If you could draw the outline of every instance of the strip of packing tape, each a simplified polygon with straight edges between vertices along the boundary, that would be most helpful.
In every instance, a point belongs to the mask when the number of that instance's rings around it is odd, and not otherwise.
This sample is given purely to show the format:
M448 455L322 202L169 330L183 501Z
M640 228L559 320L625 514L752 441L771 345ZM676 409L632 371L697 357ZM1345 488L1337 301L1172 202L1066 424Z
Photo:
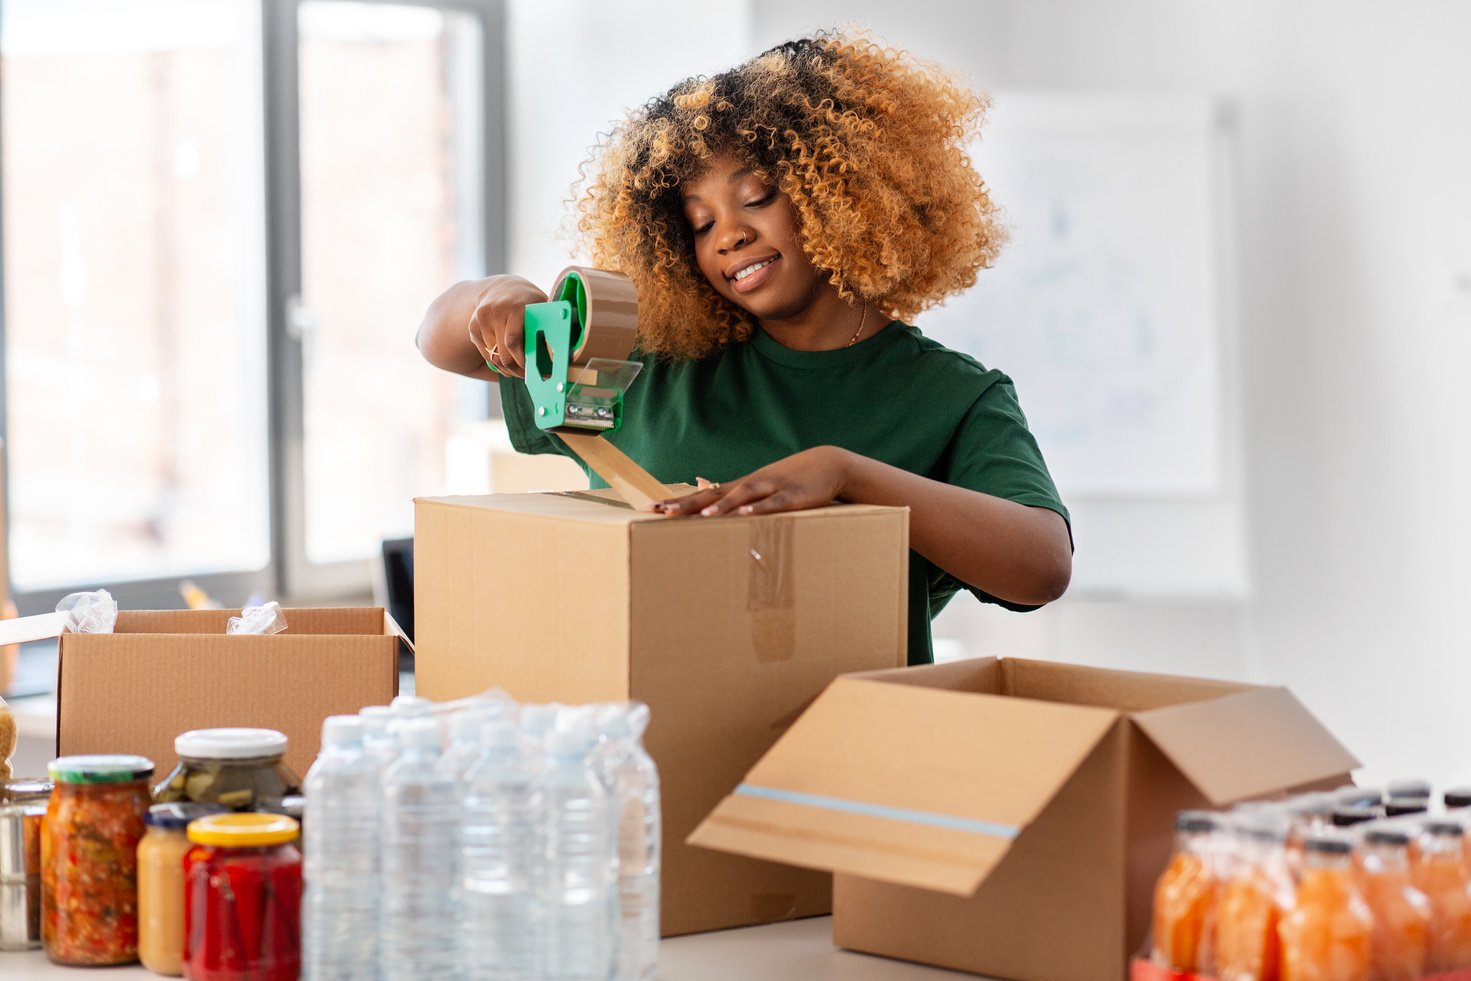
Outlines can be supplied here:
M749 518L749 554L752 562L749 568L747 606L751 626L753 647L759 663L788 661L795 656L795 578L793 566L793 520L788 517Z

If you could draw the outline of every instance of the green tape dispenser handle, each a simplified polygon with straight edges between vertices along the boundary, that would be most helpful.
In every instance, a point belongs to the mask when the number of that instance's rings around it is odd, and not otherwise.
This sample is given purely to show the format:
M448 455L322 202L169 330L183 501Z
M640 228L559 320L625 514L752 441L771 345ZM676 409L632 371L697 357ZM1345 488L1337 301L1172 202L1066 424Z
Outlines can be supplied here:
M567 429L598 432L614 432L621 426L624 395L643 365L627 360L636 339L637 301L631 282L623 274L583 267L569 267L560 274L547 302L526 306L524 334L527 388L532 398L537 426L544 430Z

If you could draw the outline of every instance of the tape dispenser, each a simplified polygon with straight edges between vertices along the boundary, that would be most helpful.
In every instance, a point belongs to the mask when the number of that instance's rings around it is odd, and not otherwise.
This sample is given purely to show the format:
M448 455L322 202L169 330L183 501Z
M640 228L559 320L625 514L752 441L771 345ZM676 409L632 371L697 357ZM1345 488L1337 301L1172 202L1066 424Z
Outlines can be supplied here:
M627 359L635 343L637 320L637 298L630 280L621 273L575 266L561 272L546 301L525 307L524 334L527 387L534 405L536 425L543 430L607 433L618 430L622 424L624 396L643 366Z

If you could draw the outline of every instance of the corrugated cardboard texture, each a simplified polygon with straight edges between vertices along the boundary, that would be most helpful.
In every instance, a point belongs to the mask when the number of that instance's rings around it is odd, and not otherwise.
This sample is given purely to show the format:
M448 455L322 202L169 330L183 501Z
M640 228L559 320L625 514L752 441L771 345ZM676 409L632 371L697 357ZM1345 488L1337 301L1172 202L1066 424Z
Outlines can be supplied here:
M328 715L356 713L362 706L389 702L397 690L397 638L386 632L382 609L285 610L288 631L270 636L227 636L224 623L239 611L144 611L120 613L115 634L63 634L60 640L58 691L58 754L137 753L153 759L160 777L175 765L174 737L191 729L230 726L266 727L288 735L287 765L303 776L318 752L322 720Z
M826 912L830 907L830 876L686 846L683 840L833 678L847 671L896 666L905 658L907 515L902 509L844 506L765 518L671 519L612 506L594 494L435 499L417 501L415 553L418 692L434 699L459 697L498 684L520 700L577 702L637 697L652 708L646 743L662 774L664 831L662 924L666 936Z
M830 806L799 806L743 795L726 798L692 838L693 843L730 849L740 839L746 854L962 895L971 895L1012 843L1004 829L1014 832L1031 824L1118 719L1118 713L1102 709L1034 702L983 694L957 698L954 693L843 677L833 683L743 782L763 791L792 792L827 802L934 816L938 824L913 823L865 813L837 812ZM958 820L999 826L995 835L938 825ZM984 752L945 751L958 733L986 748Z
M1097 715L1112 721L1088 758L1028 825L1000 859L971 898L947 896L938 880L925 890L878 867L887 853L925 840L923 833L894 831L895 841L875 843L868 858L854 858L828 845L791 859L835 869L835 939L843 947L1025 981L1114 981L1124 976L1127 958L1144 940L1154 882L1168 859L1175 811L1208 803L1225 804L1264 792L1341 784L1356 763L1285 690L1009 659L977 661L886 671L838 680L745 779L842 798L869 796L890 807L941 811L968 806L952 784L983 782L980 796L1030 784L1011 773L1065 769L1048 755L1061 747L1062 720ZM749 808L739 794L725 800L697 836L713 846L773 856L773 842L840 833L853 850L862 845L848 823L831 823L827 831L799 806ZM897 712L906 733L929 724L928 755L894 737L899 751L915 758L913 766L895 771L887 739L874 737L869 717L882 716L889 725ZM849 689L891 689L888 710L826 711L829 693ZM866 786L861 778L844 778L869 766L886 778ZM966 865L974 858L961 849L955 864ZM734 817L728 841L721 816ZM987 802L988 814L1005 813Z
M964 898L839 875L834 878L834 941L841 947L989 975L1031 981L1119 981L1128 953L1124 939L1123 849L1125 801L1117 786L1127 755L1127 724L1119 719L1055 799L1015 843L973 897Z

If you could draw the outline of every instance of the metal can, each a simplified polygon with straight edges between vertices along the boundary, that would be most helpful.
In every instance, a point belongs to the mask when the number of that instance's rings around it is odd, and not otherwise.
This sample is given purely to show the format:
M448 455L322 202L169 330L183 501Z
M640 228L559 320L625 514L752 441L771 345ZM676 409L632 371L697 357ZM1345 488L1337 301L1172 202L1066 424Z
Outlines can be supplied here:
M0 952L41 948L41 887L40 842L41 827L52 785L46 780L13 780L0 783Z

